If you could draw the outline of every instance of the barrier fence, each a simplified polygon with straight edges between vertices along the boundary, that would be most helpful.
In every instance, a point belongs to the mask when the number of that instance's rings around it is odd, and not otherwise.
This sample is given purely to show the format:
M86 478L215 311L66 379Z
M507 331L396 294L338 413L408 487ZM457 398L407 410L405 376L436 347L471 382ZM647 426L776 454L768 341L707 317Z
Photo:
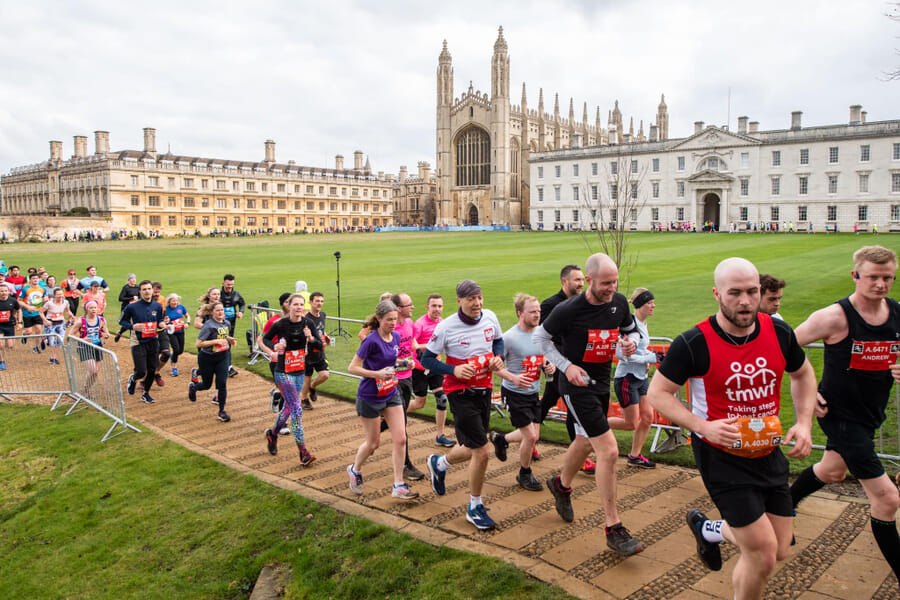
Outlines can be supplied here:
M326 320L326 330L332 341L327 350L331 373L354 379L360 378L345 371L359 346L360 342L357 336L364 322L356 319L338 318L328 316ZM894 385L893 406L889 403L887 411L887 419L877 433L876 448L881 459L900 462L900 386ZM652 424L651 452L667 452L689 443L689 435L679 426L669 421L654 411L654 420ZM817 373L821 371L821 354L825 346L819 342L805 347L808 356L817 368ZM548 419L564 423L567 415L565 404L561 400L549 412ZM495 377L495 393L492 401L495 411L505 419L505 407L499 395L499 379ZM666 350L673 339L665 337L651 337L651 343L659 349ZM255 344L257 321L255 317L251 324L254 340L251 363L258 359L260 355ZM280 312L276 309L255 306L251 306L252 315L264 311L269 315ZM621 410L612 393L609 414L614 415L621 414ZM679 399L689 406L689 389L686 385L679 393ZM825 450L824 445L814 444L813 449ZM661 441L663 432L668 436ZM784 424L786 429L793 424Z
M69 336L64 339L56 334L43 335L25 335L0 338L0 359L2 363L0 370L0 397L10 400L12 396L55 396L51 411L63 406L66 398L74 401L67 409L66 416L89 405L112 419L113 423L102 439L104 441L129 429L138 432L137 428L127 422L117 358L114 353L84 340ZM112 434L120 426L122 430Z

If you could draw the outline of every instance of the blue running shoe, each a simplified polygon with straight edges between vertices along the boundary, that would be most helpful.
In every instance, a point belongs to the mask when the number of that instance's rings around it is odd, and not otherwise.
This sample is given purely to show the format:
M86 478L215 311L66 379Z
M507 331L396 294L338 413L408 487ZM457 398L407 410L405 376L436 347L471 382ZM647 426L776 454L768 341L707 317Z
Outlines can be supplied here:
M445 495L446 491L445 484L446 471L440 471L437 467L439 456L434 454L428 456L427 461L427 467L430 474L431 484L433 491L438 495Z
M496 523L488 516L487 511L483 504L479 504L475 508L467 507L466 520L474 525L478 530L488 530L496 527Z

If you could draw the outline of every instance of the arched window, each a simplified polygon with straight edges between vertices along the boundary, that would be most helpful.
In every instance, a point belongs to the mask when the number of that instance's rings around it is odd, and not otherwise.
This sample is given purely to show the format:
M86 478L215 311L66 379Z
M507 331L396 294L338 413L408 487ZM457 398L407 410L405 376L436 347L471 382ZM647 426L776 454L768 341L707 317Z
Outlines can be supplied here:
M727 171L727 166L725 162L721 159L716 157L711 157L701 162L697 172L707 170L718 171Z
M512 137L510 144L510 197L516 199L520 198L520 168L521 154L518 139Z
M477 186L490 184L490 140L488 135L484 130L477 127L471 126L464 130L457 136L456 145L456 186Z

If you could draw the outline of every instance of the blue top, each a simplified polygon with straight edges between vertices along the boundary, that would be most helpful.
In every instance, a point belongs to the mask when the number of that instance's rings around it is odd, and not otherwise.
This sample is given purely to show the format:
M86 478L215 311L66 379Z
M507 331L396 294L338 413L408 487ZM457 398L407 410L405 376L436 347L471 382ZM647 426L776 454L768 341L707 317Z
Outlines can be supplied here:
M133 325L140 323L145 324L145 329L138 334L138 339L139 343L144 344L148 343L152 340L157 339L157 331L159 326L164 319L162 306L159 302L139 300L126 306L119 322L123 329L133 329Z

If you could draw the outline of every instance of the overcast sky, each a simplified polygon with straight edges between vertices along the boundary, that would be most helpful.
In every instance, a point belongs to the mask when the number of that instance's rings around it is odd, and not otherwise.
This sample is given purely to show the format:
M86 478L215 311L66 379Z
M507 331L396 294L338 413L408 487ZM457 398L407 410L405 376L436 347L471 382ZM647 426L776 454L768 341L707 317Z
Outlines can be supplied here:
M850 104L862 104L870 121L900 118L900 82L884 82L884 73L900 67L900 24L885 17L892 3L873 0L847 0L723 2L718 1L455 1L435 3L420 1L158 1L142 3L101 1L19 2L4 0L0 28L0 172L47 159L50 140L62 140L64 158L73 154L72 135L87 135L90 153L94 153L93 130L109 130L111 150L142 149L142 127L156 127L159 152L245 160L263 160L265 139L275 139L277 161L332 167L337 153L352 167L352 151L363 150L375 170L396 173L401 163L414 171L418 160L435 161L436 64L444 38L452 55L457 98L472 80L474 88L490 92L490 60L500 24L510 49L512 103L520 104L522 82L526 82L529 106L536 109L539 87L544 89L545 109L552 113L554 93L559 93L562 116L567 117L570 96L579 120L586 101L591 122L599 105L604 127L607 113L618 98L626 125L631 115L649 133L661 92L665 94L670 116L670 138L691 135L694 120L722 126L728 120L730 86L730 126L734 131L740 114L759 121L761 129L788 128L792 110L803 110L803 126L846 123Z

